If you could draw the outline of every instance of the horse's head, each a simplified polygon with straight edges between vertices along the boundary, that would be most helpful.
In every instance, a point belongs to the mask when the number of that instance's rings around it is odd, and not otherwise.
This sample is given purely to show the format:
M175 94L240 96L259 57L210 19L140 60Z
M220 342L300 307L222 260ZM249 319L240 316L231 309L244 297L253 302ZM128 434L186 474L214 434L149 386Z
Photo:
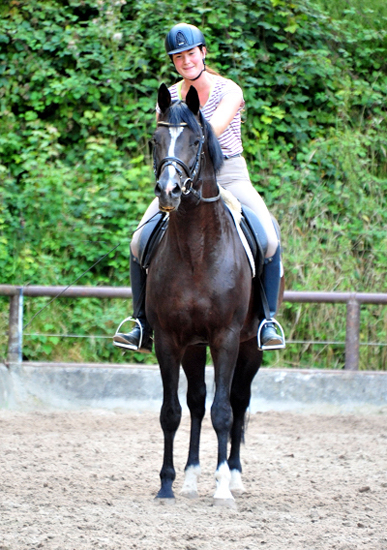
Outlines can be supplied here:
M172 103L170 93L166 86L162 84L159 89L158 96L158 104L161 111L153 141L154 145L154 168L157 181L154 192L159 199L159 207L161 211L169 212L177 209L180 203L182 194L187 194L191 192L199 196L195 188L199 185L199 177L206 138L210 135L211 141L216 141L217 155L220 159L221 153L219 144L211 132L208 125L199 110L200 104L196 89L191 86L184 103L179 101Z
M161 111L153 140L154 146L154 167L157 180L154 192L159 199L159 208L163 211L172 211L178 208L182 193L186 193L198 175L204 139L203 132L197 119L199 111L199 99L195 88L191 87L187 95L185 104L181 102L172 103L170 93L166 86L162 84L159 89L158 96L158 104Z

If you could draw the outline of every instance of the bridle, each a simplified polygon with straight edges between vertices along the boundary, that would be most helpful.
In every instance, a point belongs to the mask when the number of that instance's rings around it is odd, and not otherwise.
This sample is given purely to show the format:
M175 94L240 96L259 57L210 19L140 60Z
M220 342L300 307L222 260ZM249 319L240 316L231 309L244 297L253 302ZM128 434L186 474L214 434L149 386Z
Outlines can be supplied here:
M205 139L204 133L202 131L196 155L191 168L186 165L182 160L177 157L167 157L163 158L158 166L156 165L155 150L154 153L154 162L153 166L157 183L163 170L168 166L173 166L180 179L180 184L183 196L191 194L195 196L199 202L214 202L220 199L220 190L215 197L206 198L202 196L201 188L199 191L192 186L199 181L201 159L204 155L203 147ZM174 124L163 121L159 121L156 126L179 127L184 127L189 126L184 122Z

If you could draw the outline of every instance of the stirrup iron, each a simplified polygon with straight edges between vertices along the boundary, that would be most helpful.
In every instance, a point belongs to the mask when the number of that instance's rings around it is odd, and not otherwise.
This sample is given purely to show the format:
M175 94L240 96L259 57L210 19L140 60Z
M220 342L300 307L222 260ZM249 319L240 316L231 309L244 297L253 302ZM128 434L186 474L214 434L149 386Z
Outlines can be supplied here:
M280 324L277 320L273 318L268 319L264 318L261 322L258 328L257 337L258 345L258 349L262 351L268 350L279 349L283 349L286 347L284 331ZM261 335L263 328L267 323L271 323L278 327L281 338L282 336L283 343L274 345L262 345L261 339Z
M120 331L121 326L126 322L129 321L136 323L139 326L140 330L140 338L139 343L137 349L140 350L142 346L143 340L143 328L141 323L138 319L131 317L133 316L128 316L130 317L125 318L119 325L114 336L116 336Z

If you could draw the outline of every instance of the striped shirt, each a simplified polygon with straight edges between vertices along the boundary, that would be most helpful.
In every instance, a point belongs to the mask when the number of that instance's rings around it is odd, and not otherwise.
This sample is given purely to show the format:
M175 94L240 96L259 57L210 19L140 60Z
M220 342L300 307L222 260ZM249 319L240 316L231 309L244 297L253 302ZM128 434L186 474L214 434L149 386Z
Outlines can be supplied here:
M231 80L217 75L211 75L213 79L213 83L210 92L209 98L201 110L205 118L209 121L223 98L229 93L242 92L241 88ZM218 138L223 153L225 157L237 155L242 153L243 149L241 137L241 111L245 104L242 95L242 99L240 107L234 118L226 129ZM182 99L181 94L182 80L169 88L172 101ZM160 112L158 106L156 111Z

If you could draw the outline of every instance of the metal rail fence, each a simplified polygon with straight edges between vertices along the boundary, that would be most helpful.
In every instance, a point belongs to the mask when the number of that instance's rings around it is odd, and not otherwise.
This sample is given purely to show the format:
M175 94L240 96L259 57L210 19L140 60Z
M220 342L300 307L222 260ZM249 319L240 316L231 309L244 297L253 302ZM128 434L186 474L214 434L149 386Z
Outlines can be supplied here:
M8 344L7 363L22 363L23 309L23 296L36 297L50 297L54 298L60 296L71 298L77 297L118 298L132 298L131 287L113 287L103 286L99 287L79 286L46 286L34 285L23 287L11 285L0 285L0 295L10 297ZM387 294L377 293L331 292L297 291L284 291L284 302L295 303L345 303L347 308L346 325L345 358L345 369L355 371L359 366L359 344L360 312L362 304L387 304Z

